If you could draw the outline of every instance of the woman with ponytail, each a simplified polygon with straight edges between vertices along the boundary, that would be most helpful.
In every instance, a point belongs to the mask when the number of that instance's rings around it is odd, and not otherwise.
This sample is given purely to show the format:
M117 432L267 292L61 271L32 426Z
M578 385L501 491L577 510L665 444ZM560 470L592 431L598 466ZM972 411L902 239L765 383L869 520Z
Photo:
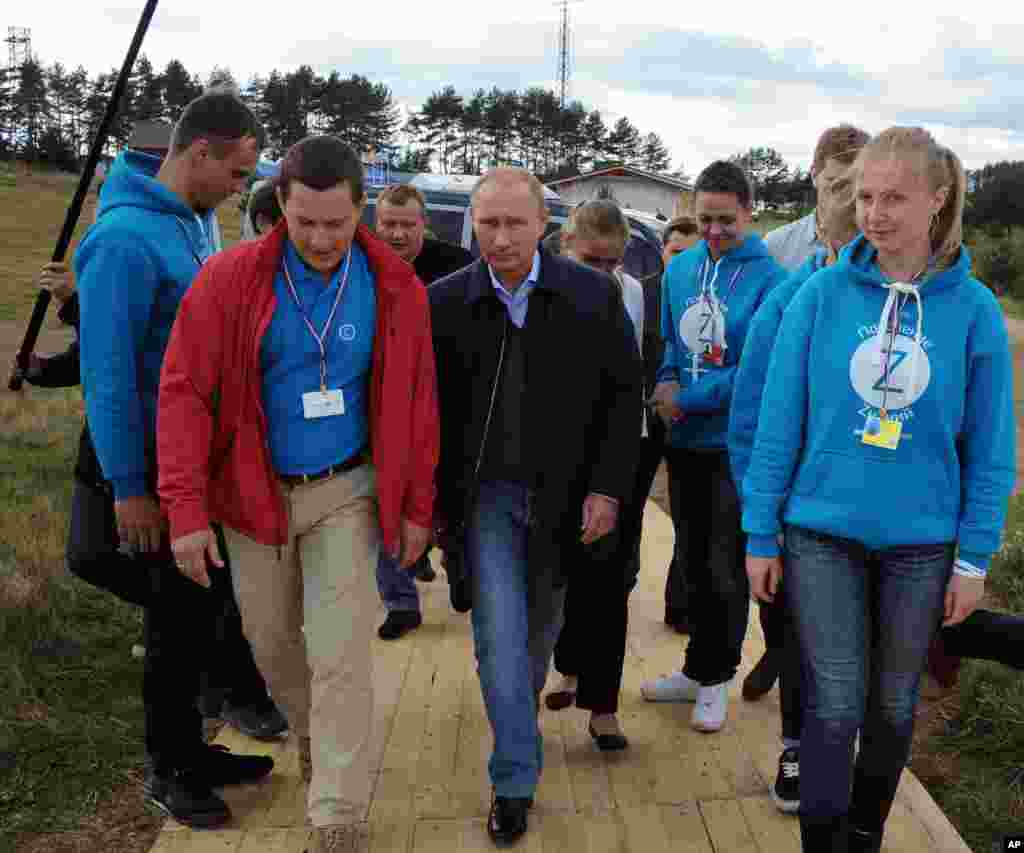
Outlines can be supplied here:
M748 535L747 571L755 597L770 601L783 574L777 535L785 530L785 595L796 619L806 689L800 772L800 818L804 852L878 851L899 778L908 758L920 678L931 639L940 625L960 624L980 602L990 557L997 549L1016 470L1011 354L1001 309L989 290L973 277L961 230L965 182L960 160L920 128L891 128L868 142L851 170L857 217L862 235L843 249L837 263L815 274L796 294L785 313L768 370L756 438L744 488L743 528ZM860 730L860 750L854 761L854 740Z

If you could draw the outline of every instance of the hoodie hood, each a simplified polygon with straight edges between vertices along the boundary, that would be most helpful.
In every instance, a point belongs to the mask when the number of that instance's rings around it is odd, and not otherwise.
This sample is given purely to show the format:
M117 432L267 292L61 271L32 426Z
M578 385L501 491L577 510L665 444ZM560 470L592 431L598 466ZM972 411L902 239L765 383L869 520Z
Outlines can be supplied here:
M141 208L193 220L197 214L179 197L155 179L162 161L156 156L129 150L119 155L113 163L102 190L99 213L101 217L116 209L124 207Z
M755 234L749 234L742 243L722 255L721 260L723 264L737 262L745 262L770 256L768 249L761 237ZM710 259L712 264L716 262L710 257L710 251L707 241L701 240L696 247L704 258Z
M838 265L847 265L851 279L858 284L870 287L885 287L888 283L877 263L877 251L863 235L860 235L840 251ZM967 248L962 246L957 260L952 266L942 270L932 271L926 274L917 288L923 297L961 285L971 277L971 259Z

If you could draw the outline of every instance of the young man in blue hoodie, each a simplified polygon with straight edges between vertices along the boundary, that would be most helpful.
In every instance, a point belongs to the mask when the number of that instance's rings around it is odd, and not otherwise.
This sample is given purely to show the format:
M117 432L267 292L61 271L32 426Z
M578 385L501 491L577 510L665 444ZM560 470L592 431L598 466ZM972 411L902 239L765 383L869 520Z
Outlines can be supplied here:
M863 234L843 249L838 262L816 274L797 291L784 314L768 368L756 438L744 486L743 528L749 536L747 566L753 592L762 602L774 599L782 573L778 537L785 524L785 592L796 621L807 690L800 762L800 819L804 853L876 853L911 743L918 685L930 641L938 625L961 624L983 596L985 572L999 540L1016 471L1012 361L1002 311L989 290L971 276L970 256L960 243L965 180L960 160L919 128L892 128L864 146L854 167L857 220ZM861 747L854 763L853 744L859 730Z
M695 184L695 214L703 240L671 261L665 275L662 303L662 330L666 347L654 397L660 416L670 425L673 489L679 497L674 517L679 558L684 559L693 590L691 637L683 670L641 685L642 694L648 701L696 701L691 723L698 731L715 732L724 725L728 701L727 688L740 662L749 609L749 588L743 566L744 541L740 528L739 498L730 473L726 439L733 386L749 323L768 292L785 277L785 271L772 259L759 236L748 234L753 198L749 180L737 164L718 160L703 171Z
M246 106L231 93L211 92L188 104L175 128L170 153L151 177L156 158L132 151L115 160L104 187L99 217L76 251L75 269L81 306L80 355L87 424L78 463L71 529L101 531L88 539L94 560L104 554L131 556L130 571L149 579L140 602L146 609L146 663L143 688L146 713L147 801L182 822L197 827L220 826L230 818L228 807L211 788L257 779L269 773L274 762L262 757L239 756L205 747L197 704L201 661L214 651L216 620L223 606L225 589L207 590L178 573L169 549L166 522L156 498L155 416L161 363L179 303L212 248L209 220L214 207L239 190L256 163L263 130ZM218 584L227 582L225 573L216 573Z

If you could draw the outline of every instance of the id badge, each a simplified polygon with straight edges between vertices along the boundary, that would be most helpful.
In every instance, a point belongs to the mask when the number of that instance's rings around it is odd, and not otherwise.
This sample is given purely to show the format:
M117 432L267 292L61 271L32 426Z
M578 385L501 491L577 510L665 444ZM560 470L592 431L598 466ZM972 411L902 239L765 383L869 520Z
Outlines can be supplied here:
M302 395L304 418L308 420L341 415L345 413L344 399L342 389L308 392Z
M705 361L719 367L723 366L725 356L724 349L721 345L715 344L711 344L706 347L703 356Z
M900 441L902 429L902 422L892 419L887 416L869 415L866 419L862 435L862 443L873 446L893 450L898 447Z

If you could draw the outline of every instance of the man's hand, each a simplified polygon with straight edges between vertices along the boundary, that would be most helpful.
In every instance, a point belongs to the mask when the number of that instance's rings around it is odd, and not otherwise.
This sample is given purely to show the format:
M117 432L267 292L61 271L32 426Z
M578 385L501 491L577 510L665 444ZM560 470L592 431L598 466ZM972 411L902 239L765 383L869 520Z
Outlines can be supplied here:
M134 551L145 553L153 553L159 550L165 526L157 500L152 495L143 495L114 502L117 525L117 531L120 541Z
M211 528L192 533L174 540L171 546L178 569L188 578L201 586L209 588L211 584L206 564L207 555L212 564L218 568L224 568L224 562L220 553L216 536Z
M12 363L10 378L13 380L16 379L22 382L28 382L31 384L42 375L43 369L43 359L33 352L29 357L29 365L27 369L23 370L18 364L17 357Z
M765 558L748 555L746 559L746 570L750 584L752 596L758 600L767 603L774 602L783 569L781 560L778 556Z
M658 383L652 396L647 402L654 408L655 412L670 429L673 423L683 418L684 414L680 408L676 405L675 400L682 388L675 380Z
M945 597L943 626L949 626L958 624L964 621L977 607L984 595L985 589L985 579L968 577L953 574L947 586Z
M39 286L50 291L55 299L62 305L70 298L75 288L74 274L67 263L49 263L43 267L38 280Z
M398 553L391 555L397 560L402 569L409 569L419 558L423 554L430 542L432 532L430 528L417 525L403 518L402 523Z
M618 514L618 502L612 499L602 495L591 493L586 498L583 505L582 520L582 535L581 540L584 545L589 545L611 532L615 528Z

